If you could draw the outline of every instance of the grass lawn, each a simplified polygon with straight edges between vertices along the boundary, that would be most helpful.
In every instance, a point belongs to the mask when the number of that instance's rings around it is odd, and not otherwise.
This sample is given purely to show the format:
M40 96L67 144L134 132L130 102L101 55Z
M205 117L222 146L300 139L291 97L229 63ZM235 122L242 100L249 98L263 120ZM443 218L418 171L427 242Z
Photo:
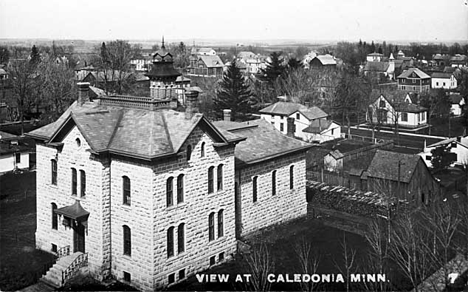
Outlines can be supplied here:
M452 117L450 120L450 126L448 119L436 118L434 117L429 120L429 122L432 126L430 130L430 135L438 136L453 137L460 136L464 133L464 128L461 123L461 117ZM429 129L425 129L418 133L422 134L429 134Z
M35 245L34 235L36 227L36 203L35 180L35 172L25 172L20 174L16 174L8 173L0 176L0 250L0 289L4 291L9 291L22 288L31 284L37 281L44 269L44 264L51 263L54 259L54 255L34 249Z

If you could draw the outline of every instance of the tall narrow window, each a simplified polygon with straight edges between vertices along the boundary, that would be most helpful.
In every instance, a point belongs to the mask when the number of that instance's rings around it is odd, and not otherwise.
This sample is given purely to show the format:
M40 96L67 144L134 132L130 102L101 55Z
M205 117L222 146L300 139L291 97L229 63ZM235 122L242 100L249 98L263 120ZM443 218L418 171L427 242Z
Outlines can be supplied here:
M77 195L77 170L74 168L72 168L72 195Z
M254 178L253 176L252 182L252 186L253 190L252 188L253 194L252 192L253 196L253 202L256 202L257 200L257 181L258 177L256 175Z
M273 196L276 195L276 171L275 169L272 173L272 194Z
M131 205L131 184L130 180L127 176L123 176L123 204L127 205Z
M223 236L224 234L224 228L223 223L224 225L223 221L224 223L223 216L223 210L220 210L218 213L218 238Z
M177 203L182 203L184 200L184 175L182 174L180 174L177 179Z
M224 165L220 164L217 169L217 189L218 191L223 189L223 166Z
M124 225L123 228L123 251L124 255L126 255L131 256L131 232L130 228L126 225Z
M294 187L294 165L291 165L290 168L290 189L293 189Z
M52 159L51 162L51 182L53 185L57 185L57 161L54 159Z
M209 218L209 241L211 241L215 239L214 228L214 217L215 213L210 213Z
M80 170L80 193L81 197L84 197L86 194L86 174L84 170Z
M178 226L177 234L178 240L178 253L184 252L185 250L185 237L184 233L185 225L186 224L182 223Z
M21 153L15 153L15 163L17 164L21 163Z
M200 156L203 157L205 156L205 142L202 142L201 147L201 149Z
M174 227L170 227L167 231L167 256L168 258L172 256L174 256Z
M52 216L52 229L53 229L57 230L58 228L58 216L55 212L56 208L57 210L57 205L54 203L51 204Z
M166 199L167 207L169 207L173 205L173 177L169 177L167 180L166 185Z
M192 146L190 145L188 145L187 148L187 158L186 156L187 161L189 161L191 157L192 150Z
M211 166L208 171L208 193L213 193L214 189L214 181L213 183L214 177L213 179L214 173L214 168L215 167Z

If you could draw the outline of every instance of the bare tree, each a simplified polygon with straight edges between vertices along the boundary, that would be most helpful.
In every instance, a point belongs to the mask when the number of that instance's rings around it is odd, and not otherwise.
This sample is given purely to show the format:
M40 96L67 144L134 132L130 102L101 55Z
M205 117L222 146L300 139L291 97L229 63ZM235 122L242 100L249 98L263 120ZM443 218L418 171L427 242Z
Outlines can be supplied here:
M316 274L320 260L320 256L316 253L318 252L312 253L312 246L310 242L306 241L305 237L302 237L300 241L295 244L295 250L299 260L301 271L304 274ZM300 283L302 291L306 291L308 292L313 291L317 288L317 284L312 281L307 282L302 282Z
M346 291L350 291L350 284L351 274L352 274L357 270L356 255L356 250L349 247L346 240L346 233L343 233L343 240L341 243L342 251L342 255L343 265L341 265L334 260L335 264L335 265L340 272L340 273L345 275L346 283Z
M262 244L257 245L252 248L251 253L247 255L245 259L247 264L247 267L251 276L250 282L246 283L248 289L252 291L269 291L271 287L271 283L269 282L267 277L269 273L273 272L274 267L274 263L271 256L268 248L265 243L260 243Z
M380 219L377 219L372 222L367 233L366 232L365 237L370 246L370 249L367 267L371 273L387 274L388 270L389 243L390 239L389 234L390 230L389 228L390 218L388 217L386 222L380 221ZM377 282L375 283L365 283L366 288L370 291L388 291L390 287L389 287L388 283L382 282Z

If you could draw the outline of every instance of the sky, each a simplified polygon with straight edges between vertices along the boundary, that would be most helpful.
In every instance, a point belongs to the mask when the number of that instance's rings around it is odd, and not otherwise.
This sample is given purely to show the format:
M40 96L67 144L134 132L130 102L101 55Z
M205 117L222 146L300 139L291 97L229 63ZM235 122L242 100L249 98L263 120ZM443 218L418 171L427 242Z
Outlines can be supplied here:
M306 40L310 41L331 40L338 41L402 40L426 42L438 42L454 40L468 40L468 0L269 0L237 0L233 1L199 0L139 0L135 1L107 0L0 0L0 38L34 38L104 40L123 39L127 40L160 39L163 34L167 40L215 39L224 40Z

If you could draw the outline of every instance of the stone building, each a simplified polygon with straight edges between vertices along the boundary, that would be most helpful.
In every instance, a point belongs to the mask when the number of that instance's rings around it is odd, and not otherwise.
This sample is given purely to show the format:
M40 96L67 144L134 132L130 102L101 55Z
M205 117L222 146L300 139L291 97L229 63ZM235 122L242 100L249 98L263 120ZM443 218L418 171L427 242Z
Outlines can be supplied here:
M305 154L308 144L286 137L262 121L232 128L215 125L197 112L198 91L185 90L186 103L184 112L176 111L179 105L174 94L170 93L165 98L120 96L101 96L97 99L89 99L89 83L79 83L78 100L55 122L28 134L37 141L37 214L36 245L40 249L60 254L69 247L76 259L86 259L91 274L98 279L112 277L145 291L153 291L184 280L188 276L229 259L236 251L236 238L259 229L306 213L305 182ZM57 287L63 286L63 280L53 273L68 273L70 269L57 264L45 276L47 282Z

